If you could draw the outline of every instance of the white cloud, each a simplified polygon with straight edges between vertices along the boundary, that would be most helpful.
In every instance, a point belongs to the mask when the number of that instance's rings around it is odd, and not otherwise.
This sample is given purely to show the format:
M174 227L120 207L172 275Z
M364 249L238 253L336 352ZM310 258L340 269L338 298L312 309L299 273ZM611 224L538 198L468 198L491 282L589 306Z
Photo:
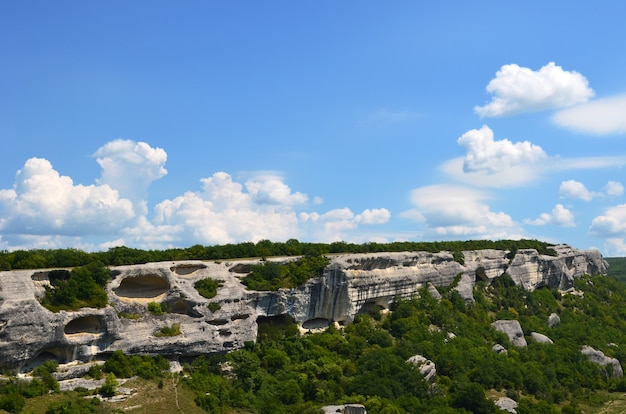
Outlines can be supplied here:
M134 216L132 204L129 200L121 198L116 190L107 185L94 186L75 185L70 177L60 175L52 166L48 160L40 158L32 158L27 160L22 169L17 172L13 189L0 190L0 229L4 234L57 235L102 234L118 229Z
M626 156L566 158L547 155L541 147L528 141L518 142L513 142L507 139L495 140L493 131L486 125L478 129L469 130L457 139L457 143L466 149L466 155L448 160L441 165L440 169L450 177L459 182L479 187L502 188L507 188L526 185L541 178L548 173L572 170L587 169L614 168L626 165ZM618 186L613 186L610 191L618 191Z
M624 187L620 182L610 181L609 181L605 187L605 191L607 195L619 197L620 196L624 193Z
M246 188L253 198L255 202L260 204L289 205L305 204L308 200L308 196L300 192L292 193L290 188L282 182L282 177L274 175L261 175L254 179L248 180L245 184Z
M541 147L526 141L513 143L507 139L495 141L493 132L488 126L484 125L481 129L473 129L463 134L456 142L467 150L464 160L464 170L468 172L476 172L497 173L518 165L532 163L548 158L546 154Z
M620 196L623 194L624 188L621 183L614 181L609 181L604 188L604 192L593 192L588 190L584 184L574 180L569 180L561 183L559 190L559 195L564 198L578 199L586 201L590 201L595 198L610 196Z
M510 216L504 213L491 211L489 206L482 202L489 197L486 193L464 187L448 185L433 185L412 190L411 199L416 208L403 213L402 216L406 218L417 218L425 224L432 236L440 237L487 238L517 238L522 237L519 227Z
M163 149L150 147L147 143L128 140L117 139L106 144L93 153L102 169L101 178L96 181L100 184L107 184L112 188L116 189L122 197L132 200L137 213L143 215L147 213L146 199L149 185L154 181L166 175L167 171L164 166L168 156Z
M391 214L388 209L383 208L379 209L367 209L362 212L355 217L355 222L363 224L383 224L389 221Z
M210 177L202 179L203 192L188 192L171 200L165 200L156 205L154 225L158 227L167 226L171 234L176 235L178 240L189 239L197 243L220 244L248 241L257 241L262 239L283 240L298 237L297 216L291 207L294 201L301 198L300 193L293 194L284 185L276 185L274 176L267 181L261 180L248 183L253 192L245 191L243 185L232 180L231 176L224 172L219 172ZM282 200L285 204L278 204ZM262 196L258 196L261 191Z
M307 233L316 240L325 242L332 241L338 241L357 242L357 238L353 237L353 232L361 224L384 224L389 220L391 215L389 211L385 208L377 209L367 209L356 215L348 207L340 209L334 209L322 214L316 212L310 213L300 213L299 218L303 226L307 228ZM358 236L358 241L362 242L376 239L381 240L375 235L371 235L364 238Z
M626 256L626 241L622 238L607 238L605 244L606 257L622 257Z
M541 226L540 225L554 224L561 227L574 227L575 225L574 216L572 212L566 208L562 204L558 204L553 208L551 213L542 213L537 219L529 220L531 219L524 220L525 225L526 224Z
M586 103L562 110L555 114L552 119L555 123L563 127L577 131L597 135L621 134L626 133L626 99L626 95L617 96L599 99Z
M188 192L171 200L164 200L155 207L155 219L151 222L143 222L139 227L126 231L126 238L132 240L134 244L153 246L163 243L171 245L180 245L183 240L188 244L198 243L207 244L223 244L266 239L275 240L286 240L290 238L312 238L322 241L346 240L349 236L348 232L363 224L381 224L389 221L390 213L385 209L367 209L356 215L348 208L332 210L322 214L315 212L297 212L294 208L308 200L307 196L299 192L293 192L277 175L267 174L260 174L242 184L234 181L230 175L224 172L218 172L207 178L202 179L203 190L199 192Z
M536 71L513 64L503 65L486 87L487 92L493 95L491 102L484 106L478 106L474 108L475 112L482 117L491 117L509 115L522 112L561 108L584 102L593 96L594 92L588 85L587 79L579 73L574 71L566 71L551 62Z
M604 214L594 218L590 228L590 233L597 236L610 238L621 237L626 237L626 204L622 204L617 206L608 208L605 210Z
M585 201L589 201L593 199L594 194L587 189L584 184L574 180L569 180L561 183L559 190L559 195L565 198L580 199Z
M548 166L548 160L550 159L541 147L526 141L514 143L507 139L495 140L493 131L486 125L478 129L469 130L457 139L457 143L466 150L466 156L452 159L442 164L441 169L448 175L457 181L482 187L500 188L505 187L522 186L539 178Z

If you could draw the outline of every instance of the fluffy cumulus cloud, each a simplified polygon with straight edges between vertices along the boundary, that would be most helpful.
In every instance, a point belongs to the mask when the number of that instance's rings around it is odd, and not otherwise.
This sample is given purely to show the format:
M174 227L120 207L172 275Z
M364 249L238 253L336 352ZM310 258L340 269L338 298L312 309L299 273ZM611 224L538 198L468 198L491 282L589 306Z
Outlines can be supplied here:
M602 197L618 197L622 195L624 191L624 187L621 183L614 181L609 181L605 186L603 191L593 192L587 189L584 184L575 180L569 180L561 183L559 190L559 194L562 198L579 199L585 201L590 201L595 198Z
M522 164L527 164L536 162L545 159L547 156L541 147L533 144L528 141L518 142L514 143L507 139L498 140L494 140L494 132L486 125L479 129L472 129L461 136L456 142L467 150L464 160L464 170L468 172L476 172L497 173L509 168Z
M147 208L145 201L151 183L167 174L167 170L164 168L167 158L167 154L163 149L150 147L147 143L120 139L109 142L93 153L102 169L101 177L96 181L100 184L107 185L117 190L122 197L132 200L139 214L146 214Z
M364 224L381 224L389 221L390 213L385 209L368 209L359 214L354 214L349 208L333 210L325 213L297 212L296 207L307 202L308 198L305 194L293 191L277 175L261 174L243 184L234 180L230 174L223 172L218 172L207 178L202 179L202 191L189 192L170 200L164 200L155 206L154 220L144 221L138 227L129 229L125 233L126 240L142 246L158 246L200 243L205 244L222 244L265 239L276 240L286 240L290 238L314 238L323 241L348 239L347 231L353 230Z
M1 234L25 235L66 236L90 234L102 234L122 227L135 215L131 201L121 197L118 191L107 184L99 185L75 185L70 177L60 175L46 158L30 158L17 173L13 188L0 190L0 230Z
M594 193L590 192L583 183L573 180L569 180L561 183L559 190L559 195L565 198L578 199L586 201L592 200L594 196Z
M590 233L597 236L611 238L622 237L626 237L626 204L622 204L606 209L603 215L598 216L593 219L590 229Z
M300 192L292 193L290 188L283 182L283 178L277 175L269 174L262 174L252 179L248 180L245 184L246 188L253 198L256 203L261 204L286 205L297 205L306 203L308 200L308 196Z
M403 213L404 217L409 218L423 222L431 236L435 237L490 238L494 239L505 238L518 238L522 237L520 229L510 216L502 212L495 212L484 202L489 196L484 192L459 186L447 185L435 185L418 188L412 191L411 199L416 208Z
M513 142L507 139L495 140L493 131L486 125L478 129L469 130L457 139L457 143L465 149L466 153L464 157L455 158L444 163L441 168L447 174L458 181L482 187L493 187L498 188L524 185L539 178L549 165L549 158L542 148L528 141L518 142Z
M298 236L297 217L291 206L296 202L301 202L306 199L304 195L292 192L284 183L277 183L275 178L248 182L246 186L233 180L231 176L224 172L218 172L212 176L201 180L203 190L199 192L189 192L170 200L165 200L156 205L153 225L159 228L167 227L170 235L180 241L186 238L198 243L213 244L223 244L250 240L255 242L262 239L283 240Z
M543 213L536 219L530 219L524 220L525 224L535 225L539 226L543 225L552 224L562 227L575 227L575 222L573 213L561 204L557 204L552 210L551 213Z
M265 239L278 240L300 238L325 242L337 240L355 241L352 232L363 226L384 224L389 221L391 215L388 209L365 209L360 214L346 208L320 212L303 212L310 200L306 194L292 190L278 173L258 172L243 182L234 181L229 173L219 172L201 180L201 191L189 191L177 197L159 202L149 215L146 201L149 185L167 173L164 166L168 156L163 149L151 147L146 143L115 139L93 153L102 169L101 175L94 185L75 185L70 177L60 175L46 159L30 158L17 174L13 189L0 189L0 248L52 248L72 246L88 250L108 248L121 245L159 249L174 246L188 246L196 243L209 244L235 243ZM319 197L313 197L312 205L320 205L324 201Z
M320 241L341 241L356 242L371 241L371 236L365 239L359 238L358 239L351 235L354 230L361 224L383 224L389 221L391 214L386 208L374 209L367 209L356 215L351 209L347 208L335 209L321 214L316 212L311 213L303 212L299 214L299 218L303 226L314 239Z
M553 116L552 120L557 124L563 127L580 132L598 135L621 134L626 133L626 118L624 115L626 112L626 95L617 96L599 99L559 111Z
M523 112L562 108L587 101L595 94L588 84L587 79L579 73L572 71L567 71L551 62L537 71L514 64L503 65L486 87L487 92L492 95L492 100L484 106L478 106L474 108L476 113L482 117L494 117L514 114Z

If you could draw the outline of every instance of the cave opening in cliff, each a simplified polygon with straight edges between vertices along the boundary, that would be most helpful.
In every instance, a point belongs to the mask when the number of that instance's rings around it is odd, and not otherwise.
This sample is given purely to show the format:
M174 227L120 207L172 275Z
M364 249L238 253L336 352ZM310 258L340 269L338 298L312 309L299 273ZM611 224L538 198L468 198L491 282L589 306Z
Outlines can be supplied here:
M171 300L166 303L168 312L186 315L194 318L198 318L203 316L202 314L195 310L192 303L184 299L181 298L177 299Z
M102 321L100 317L96 316L86 316L74 319L67 324L64 329L64 333L68 335L75 334L85 333L94 334L98 334L104 332Z
M34 357L29 360L23 365L20 367L19 371L22 373L30 372L43 364L47 361L53 361L57 363L62 363L66 361L59 355L63 354L57 349L48 348L41 351Z
M315 330L324 328L328 327L331 323L332 321L328 319L322 318L313 318L315 319L310 319L306 321L302 324L302 328L305 330Z
M169 283L164 279L155 275L143 275L145 276L128 277L121 281L120 286L113 290L119 297L131 299L154 299L168 292L170 288Z

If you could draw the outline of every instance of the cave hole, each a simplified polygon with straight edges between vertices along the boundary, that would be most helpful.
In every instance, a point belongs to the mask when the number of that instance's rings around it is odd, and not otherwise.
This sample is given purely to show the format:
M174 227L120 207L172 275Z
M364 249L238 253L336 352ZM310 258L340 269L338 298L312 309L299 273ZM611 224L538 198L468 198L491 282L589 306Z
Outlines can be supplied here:
M159 276L153 275L143 275L145 276L129 277L122 280L119 286L114 290L117 295L121 297L133 299L153 299L168 292L170 286L168 282Z

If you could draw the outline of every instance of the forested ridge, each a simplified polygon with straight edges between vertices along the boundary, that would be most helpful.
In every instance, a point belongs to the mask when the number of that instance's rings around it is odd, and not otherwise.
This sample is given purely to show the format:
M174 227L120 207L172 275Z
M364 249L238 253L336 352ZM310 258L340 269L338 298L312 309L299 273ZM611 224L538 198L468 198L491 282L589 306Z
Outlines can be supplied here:
M506 396L518 402L517 413L600 413L609 401L626 393L626 379L608 376L609 368L589 362L581 352L583 345L589 345L622 362L626 360L626 285L614 277L597 275L577 279L574 286L578 294L568 294L544 288L529 292L517 287L506 274L489 283L478 282L474 289L475 303L465 302L452 287L438 288L443 298L436 300L425 288L411 300L395 300L388 313L373 307L344 327L330 327L322 332L301 332L293 321L280 317L260 319L258 341L228 354L200 356L183 362L183 373L168 373L162 357L129 357L118 351L100 368L90 370L88 377L107 379L102 387L94 391L59 392L55 381L48 373L52 367L47 366L34 372L35 380L31 383L12 377L0 383L0 407L13 412L79 413L122 412L122 403L100 403L90 399L94 394L115 395L119 379L136 376L159 387L170 377L191 396L196 406L209 413L316 413L325 404L357 403L364 404L369 414L394 413L497 413L496 398ZM500 319L515 319L520 322L528 342L525 348L513 347L505 335L493 329L490 323ZM417 368L405 361L418 353L434 362L438 371L433 384L426 383ZM542 333L553 340L553 344L538 343L530 337L530 332ZM552 312L560 316L560 323L550 329L546 320ZM57 396L40 411L28 411L39 400L47 401ZM502 344L509 352L500 355L492 350L493 344ZM124 412L143 412L141 407L132 407ZM617 408L603 412L624 412Z
M268 240L262 240L256 243L250 242L210 246L195 245L187 248L174 248L163 250L143 250L123 246L110 248L106 251L88 252L76 249L41 249L6 251L0 251L0 270L28 269L83 266L95 261L110 266L141 264L149 262L187 260L214 260L259 257L282 256L317 256L325 254L346 253L361 253L423 251L436 253L441 251L458 252L470 250L496 249L514 252L520 249L532 248L542 254L555 255L550 244L536 240L500 240L496 241L484 240L427 242L405 242L356 244L343 242L323 243L309 243L291 239L284 242L272 242Z
M395 300L388 312L373 306L345 326L331 326L322 331L301 331L296 323L286 317L259 318L258 341L246 343L244 348L226 354L201 356L181 361L184 371L173 374L168 371L169 363L161 356L128 356L118 350L102 365L93 365L86 377L103 380L102 386L92 391L82 388L70 392L60 391L58 382L52 375L58 366L50 360L32 372L32 380L18 378L8 371L0 381L0 412L66 413L165 412L175 412L180 404L210 413L319 413L320 406L348 403L364 404L369 414L422 413L499 413L495 399L506 396L518 402L517 413L616 413L625 411L626 379L610 377L610 368L591 363L580 351L586 344L623 363L626 359L626 258L609 258L609 275L588 275L574 282L575 294L542 288L530 292L516 286L507 274L488 282L476 282L473 293L476 302L466 302L452 286L438 288L442 298L437 300L424 288L413 299ZM53 275L54 283L84 290L77 282L87 278L89 284L101 284L110 276L101 263L90 262L69 271L58 271ZM151 406L147 395L140 404L131 396L126 403L101 402L93 397L116 395L124 378L135 378L135 386L156 390L162 401ZM506 335L495 330L491 324L502 319L520 321L528 344L524 349L512 346ZM421 355L435 363L437 374L433 383L426 382L418 368L406 362L413 355ZM294 265L287 273L298 280L302 272L317 271L322 255L305 256L302 269ZM212 298L222 286L220 281L200 282L196 288ZM260 275L256 283L280 283L262 273L281 274L274 268L263 265L255 270ZM530 337L531 331L543 334L553 340L552 344L539 343ZM560 323L550 328L547 319L554 312L560 317ZM491 347L500 343L508 353L496 353ZM78 295L76 301L101 300Z

